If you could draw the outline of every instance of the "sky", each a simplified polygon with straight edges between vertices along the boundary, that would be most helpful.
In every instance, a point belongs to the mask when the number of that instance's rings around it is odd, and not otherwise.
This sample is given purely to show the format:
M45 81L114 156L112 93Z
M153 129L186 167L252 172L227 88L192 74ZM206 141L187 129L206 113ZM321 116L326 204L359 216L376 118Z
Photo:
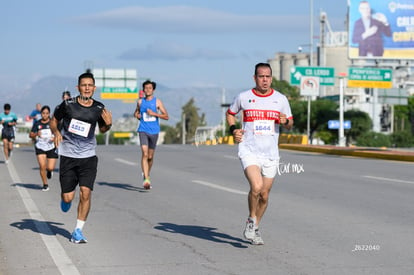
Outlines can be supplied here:
M318 16L321 10L327 13L329 22L334 31L346 31L345 23L347 8L347 0L300 0L292 1L270 0L255 1L249 0L189 0L185 1L149 0L103 0L95 1L18 0L14 1L3 1L0 11L0 95L7 93L17 93L28 88L39 79L50 76L67 76L75 78L87 68L137 69L138 78L150 79L170 88L194 87L251 88L254 84L252 77L255 64L273 58L277 52L296 52L301 44L304 51L309 51L310 37L310 3L313 3L314 33L317 37L319 30ZM314 45L318 44L318 38L314 37ZM70 91L76 87L68 87Z

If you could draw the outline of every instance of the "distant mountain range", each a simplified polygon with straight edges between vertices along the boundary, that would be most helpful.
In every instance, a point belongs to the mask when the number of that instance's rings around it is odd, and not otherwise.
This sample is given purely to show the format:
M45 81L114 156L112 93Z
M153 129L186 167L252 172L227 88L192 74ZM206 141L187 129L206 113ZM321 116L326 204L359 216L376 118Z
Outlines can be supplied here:
M170 116L170 120L164 123L173 126L181 120L182 106L186 104L191 98L194 98L195 104L199 109L199 115L205 113L208 126L216 126L222 122L223 110L221 106L222 102L222 88L218 87L214 88L201 88L197 87L171 88L162 85L162 83L157 83L157 88L155 96L160 98L163 102ZM77 79L55 76L50 76L39 80L29 88L17 92L9 93L6 95L1 95L1 112L3 104L7 102L11 104L13 112L23 118L31 112L35 107L36 103L40 103L43 105L49 105L52 111L61 101L61 96L63 91L67 89L71 92L72 96L78 95L76 88ZM95 98L105 104L112 112L114 120L132 114L135 109L135 103L127 103L120 100L101 100L98 88L95 94ZM231 91L226 90L226 103L230 103L235 95L244 89L235 89Z

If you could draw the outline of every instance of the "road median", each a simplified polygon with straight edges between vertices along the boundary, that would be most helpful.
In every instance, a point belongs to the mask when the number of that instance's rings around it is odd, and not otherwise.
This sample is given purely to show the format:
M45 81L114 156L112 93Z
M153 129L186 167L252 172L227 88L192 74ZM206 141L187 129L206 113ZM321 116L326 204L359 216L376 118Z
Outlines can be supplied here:
M414 162L414 151L407 151L399 150L384 148L360 147L345 147L317 145L288 144L279 144L279 148L282 149L295 150L309 152L338 155L369 158L403 161Z

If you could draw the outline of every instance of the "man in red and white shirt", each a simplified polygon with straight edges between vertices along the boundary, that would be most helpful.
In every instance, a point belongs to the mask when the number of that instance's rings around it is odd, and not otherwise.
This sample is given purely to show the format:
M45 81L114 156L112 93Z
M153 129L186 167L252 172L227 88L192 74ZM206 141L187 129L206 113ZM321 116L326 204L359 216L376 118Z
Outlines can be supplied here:
M248 196L249 214L244 233L245 238L251 241L253 244L260 245L264 244L258 228L261 219L267 207L269 194L279 165L279 157L278 142L280 125L287 129L291 129L293 125L293 118L288 100L284 95L276 91L271 88L272 78L272 71L270 65L266 63L258 63L255 68L254 80L256 84L255 88L241 93L235 97L227 112L226 117L235 141L238 145L238 154L246 177L250 185L250 191ZM243 125L242 129L236 129L236 114L242 111Z

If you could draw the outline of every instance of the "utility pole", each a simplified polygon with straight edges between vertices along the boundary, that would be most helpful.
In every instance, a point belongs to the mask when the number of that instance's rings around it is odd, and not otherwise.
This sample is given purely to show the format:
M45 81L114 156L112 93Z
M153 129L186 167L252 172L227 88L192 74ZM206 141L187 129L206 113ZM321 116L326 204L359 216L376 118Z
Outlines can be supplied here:
M222 88L222 105L221 103L222 109L222 137L226 136L225 135L225 131L226 129L225 130L226 120L226 116L225 112L226 112L225 106L223 106L225 103L225 90L226 89Z
M313 62L313 0L310 0L310 51L309 64L312 68ZM308 144L310 141L310 126L311 106L311 96L308 96L308 101L307 120L307 130Z
M344 79L346 75L345 73L341 73L339 74L340 86L340 94L339 99L340 103L339 114L339 121L338 138L338 142L340 147L345 147L346 144L344 134Z

